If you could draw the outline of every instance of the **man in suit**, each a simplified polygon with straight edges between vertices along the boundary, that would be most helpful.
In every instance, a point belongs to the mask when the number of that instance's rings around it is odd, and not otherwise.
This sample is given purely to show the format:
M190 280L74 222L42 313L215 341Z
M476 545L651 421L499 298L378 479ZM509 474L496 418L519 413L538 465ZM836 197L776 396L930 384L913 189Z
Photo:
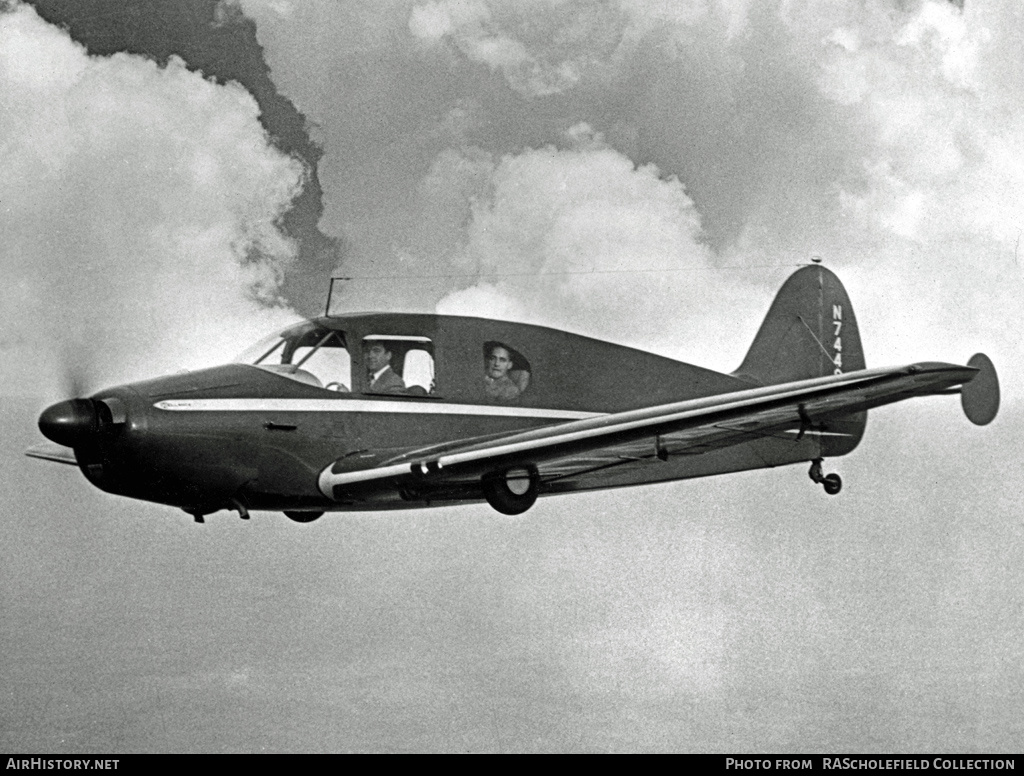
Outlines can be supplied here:
M391 368L392 352L387 349L387 344L380 342L364 343L363 351L364 361L367 371L367 377L368 391L374 393L405 393L405 385L403 379Z

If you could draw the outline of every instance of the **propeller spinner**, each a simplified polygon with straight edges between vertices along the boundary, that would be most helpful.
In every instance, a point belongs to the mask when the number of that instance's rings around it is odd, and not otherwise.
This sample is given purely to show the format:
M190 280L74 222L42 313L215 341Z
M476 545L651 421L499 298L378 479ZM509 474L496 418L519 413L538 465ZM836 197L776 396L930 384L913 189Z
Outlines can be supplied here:
M99 430L99 415L96 400L77 398L56 403L44 410L38 421L39 428L43 435L55 443L74 448L88 441Z

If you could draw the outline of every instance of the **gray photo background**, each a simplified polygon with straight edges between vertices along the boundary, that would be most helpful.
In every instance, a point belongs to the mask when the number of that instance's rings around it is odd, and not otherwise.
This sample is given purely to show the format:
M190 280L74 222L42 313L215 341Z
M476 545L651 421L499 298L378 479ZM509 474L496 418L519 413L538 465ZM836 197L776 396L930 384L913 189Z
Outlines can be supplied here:
M12 751L1018 751L1024 738L1021 321L1024 212L1024 19L1017 2L801 2L244 0L240 2L5 2L0 30L0 748ZM844 475L844 493L830 500L796 467L639 489L543 500L522 519L499 518L487 506L332 517L304 527L265 513L246 523L225 512L196 527L183 512L102 495L72 469L25 458L39 410L80 385L99 386L224 361L273 328L321 310L330 273L348 275L346 307L490 315L563 327L730 372L740 361L775 291L794 266L818 254L845 282L857 311L869 366L990 354L1003 380L1003 410L992 427L971 427L953 399L926 399L873 412L861 448L830 466Z

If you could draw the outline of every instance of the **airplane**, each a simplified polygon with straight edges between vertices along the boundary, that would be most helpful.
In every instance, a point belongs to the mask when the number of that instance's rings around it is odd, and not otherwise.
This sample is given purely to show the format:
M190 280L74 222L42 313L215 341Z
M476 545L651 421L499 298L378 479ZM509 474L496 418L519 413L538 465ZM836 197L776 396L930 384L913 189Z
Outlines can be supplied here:
M739 368L725 374L609 342L540 326L491 319L425 314L367 313L327 315L288 327L247 350L234 363L110 388L49 406L39 417L39 429L49 441L26 450L28 456L76 465L91 484L109 493L181 508L201 524L212 513L228 509L247 519L251 510L276 511L301 524L327 513L433 507L485 501L502 515L522 515L541 497L670 481L809 462L809 478L833 496L843 488L839 474L823 472L823 459L850 454L863 438L868 410L917 396L958 394L966 417L977 426L991 423L999 408L999 382L991 360L979 352L964 365L929 362L867 369L852 305L839 278L818 262L798 268L782 285Z

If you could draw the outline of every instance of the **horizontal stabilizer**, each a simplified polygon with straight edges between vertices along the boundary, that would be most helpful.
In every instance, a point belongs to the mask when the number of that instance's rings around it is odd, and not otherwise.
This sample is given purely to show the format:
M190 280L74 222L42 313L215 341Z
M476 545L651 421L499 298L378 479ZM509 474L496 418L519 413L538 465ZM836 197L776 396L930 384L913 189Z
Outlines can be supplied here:
M979 370L977 374L961 387L961 402L963 410L970 421L976 425L986 425L994 419L998 411L1000 400L1000 392L997 374L992 362L984 353L977 353L968 362L968 366Z
M25 451L27 456L59 463L74 465L78 465L75 455L72 449L55 443L46 442L35 445Z

